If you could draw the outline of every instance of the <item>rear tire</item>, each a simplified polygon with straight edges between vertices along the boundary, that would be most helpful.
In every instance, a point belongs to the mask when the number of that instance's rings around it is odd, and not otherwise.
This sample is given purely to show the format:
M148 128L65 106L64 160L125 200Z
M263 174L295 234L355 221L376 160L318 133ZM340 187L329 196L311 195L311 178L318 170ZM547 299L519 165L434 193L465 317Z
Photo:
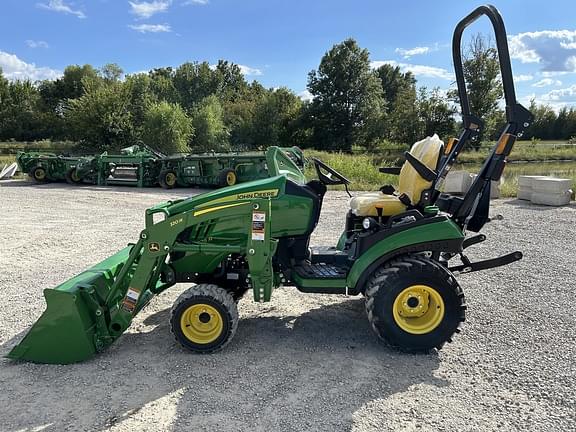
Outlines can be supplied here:
M47 181L47 174L45 168L40 166L37 166L30 171L29 176L37 183L46 183Z
M222 187L235 185L237 182L237 175L235 170L229 168L224 170L220 172L219 177L219 185Z
M77 185L81 183L82 183L82 179L78 176L76 168L71 168L65 173L66 181L68 184Z
M466 307L463 291L451 272L436 262L421 255L409 255L391 261L375 272L368 282L366 289L366 311L372 328L379 338L391 346L400 350L410 352L428 352L434 348L441 349L446 342L451 342L453 334L459 332L460 323L464 321Z
M190 288L181 294L172 307L170 323L172 332L178 342L185 348L193 352L205 354L221 350L231 341L237 330L239 319L237 305L232 295L223 288L213 284L200 284Z
M159 177L159 183L162 188L166 189L170 189L174 188L177 184L177 176L174 170L164 170L160 172Z

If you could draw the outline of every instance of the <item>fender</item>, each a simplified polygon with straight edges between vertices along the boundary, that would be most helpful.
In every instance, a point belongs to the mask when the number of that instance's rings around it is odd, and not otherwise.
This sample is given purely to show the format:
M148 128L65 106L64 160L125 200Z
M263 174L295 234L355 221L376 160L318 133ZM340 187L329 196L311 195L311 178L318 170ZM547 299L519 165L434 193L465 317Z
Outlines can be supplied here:
M362 292L365 281L375 269L395 256L406 253L424 251L443 251L458 252L462 250L462 244L464 236L460 228L450 219L443 218L436 222L431 219L431 223L413 227L409 226L404 230L391 234L372 246L355 261L347 277L347 285L351 292Z

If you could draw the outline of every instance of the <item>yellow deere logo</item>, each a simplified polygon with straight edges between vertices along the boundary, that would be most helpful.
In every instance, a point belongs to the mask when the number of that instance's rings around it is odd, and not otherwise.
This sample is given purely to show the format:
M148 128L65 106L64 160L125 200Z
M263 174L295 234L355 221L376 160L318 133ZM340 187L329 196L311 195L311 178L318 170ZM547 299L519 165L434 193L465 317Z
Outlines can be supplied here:
M279 189L270 189L264 190L254 191L236 194L227 196L210 201L202 204L198 206L198 210L199 209L212 206L212 205L241 200L253 199L272 198L278 196Z

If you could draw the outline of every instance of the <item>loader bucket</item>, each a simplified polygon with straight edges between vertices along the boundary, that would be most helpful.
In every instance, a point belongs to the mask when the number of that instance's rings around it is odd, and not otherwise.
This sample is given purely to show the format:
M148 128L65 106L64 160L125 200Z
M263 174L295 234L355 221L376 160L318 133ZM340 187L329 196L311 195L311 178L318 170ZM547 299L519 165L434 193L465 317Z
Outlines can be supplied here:
M131 247L129 246L98 264L54 288L44 290L47 308L20 343L7 354L8 358L31 361L39 363L66 364L86 360L113 342L119 335L112 337L108 333L102 308L112 285L121 268L128 259Z

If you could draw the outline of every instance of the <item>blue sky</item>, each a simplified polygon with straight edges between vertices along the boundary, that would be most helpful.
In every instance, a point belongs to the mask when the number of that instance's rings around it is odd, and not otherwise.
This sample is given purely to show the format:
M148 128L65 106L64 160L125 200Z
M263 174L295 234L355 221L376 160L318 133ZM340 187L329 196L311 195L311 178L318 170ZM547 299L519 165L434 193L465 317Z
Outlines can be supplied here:
M352 36L369 51L374 65L388 61L414 73L422 86L449 88L453 81L450 45L453 28L460 19L481 3L476 1L404 1L365 0L348 1L200 0L5 0L1 4L3 18L0 28L0 66L10 79L24 78L39 79L57 77L66 65L89 63L96 66L117 62L128 74L162 66L176 66L187 61L207 61L214 63L221 58L240 64L248 80L256 79L268 87L285 86L304 96L308 72L317 67L321 57L332 45ZM504 17L512 51L518 98L525 104L533 97L556 108L566 105L576 105L576 2L572 0L523 1L519 0L493 1ZM489 30L487 19L476 23L469 33Z

